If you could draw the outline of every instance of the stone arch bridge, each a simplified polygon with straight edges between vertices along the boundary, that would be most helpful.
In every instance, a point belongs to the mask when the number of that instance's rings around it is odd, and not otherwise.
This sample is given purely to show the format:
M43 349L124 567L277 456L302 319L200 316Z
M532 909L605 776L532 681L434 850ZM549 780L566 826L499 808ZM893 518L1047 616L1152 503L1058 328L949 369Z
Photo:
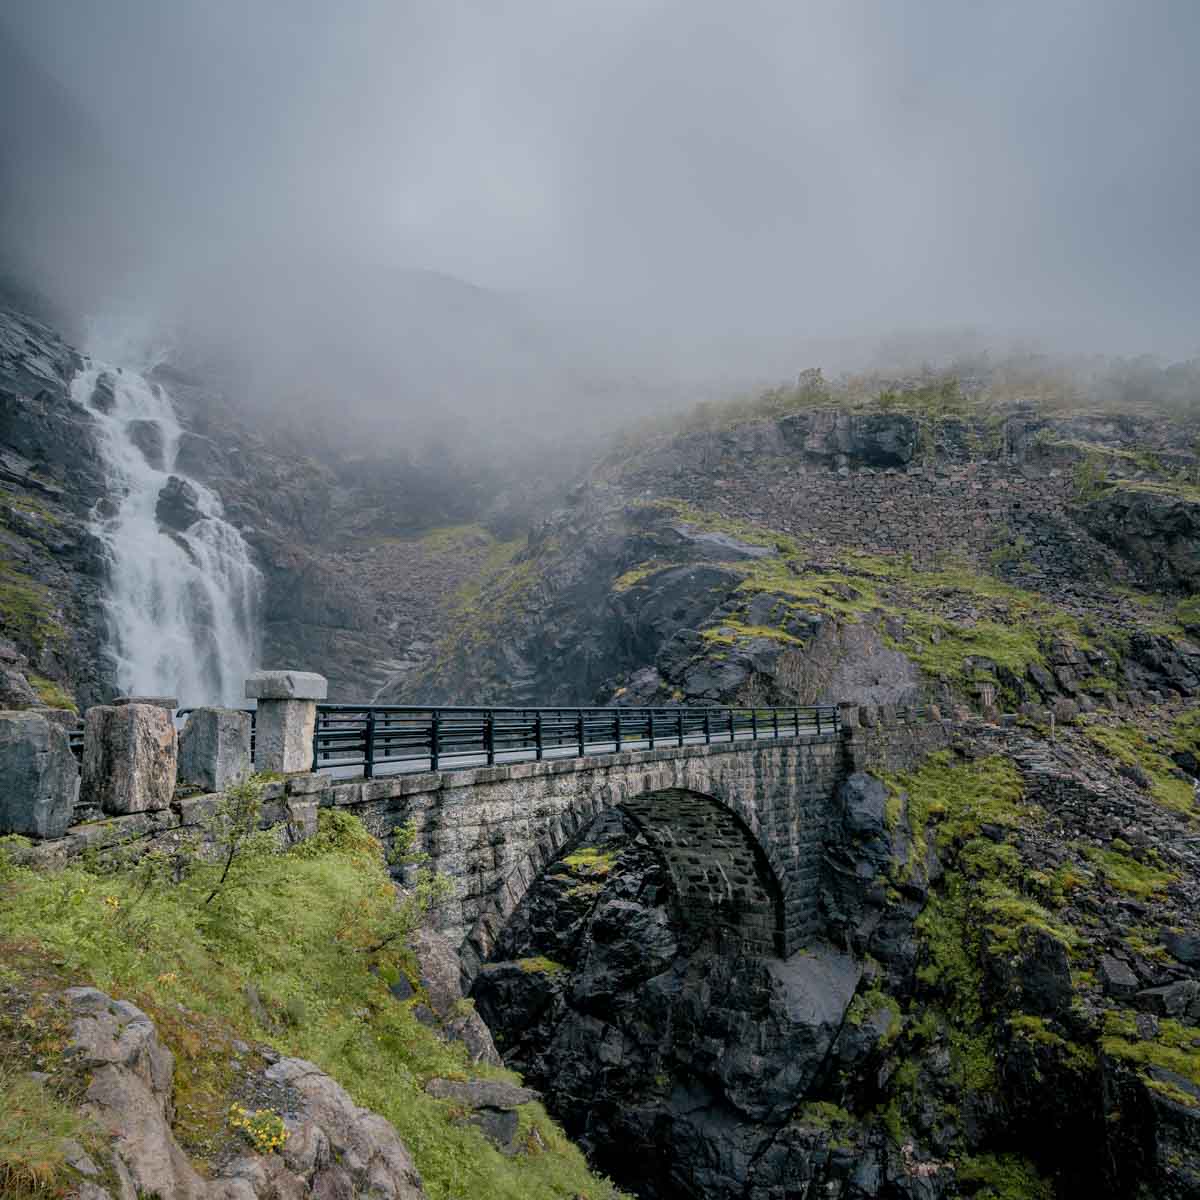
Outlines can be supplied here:
M572 847L596 815L620 807L646 835L666 863L673 881L679 918L690 928L760 953L787 956L802 945L819 926L818 875L835 788L846 772L847 756L839 733L759 741L628 751L616 754L390 777L335 786L328 801L351 808L377 835L386 837L396 825L412 821L432 867L453 879L456 890L445 931L462 941L463 968L471 976L490 955L502 928L544 868Z

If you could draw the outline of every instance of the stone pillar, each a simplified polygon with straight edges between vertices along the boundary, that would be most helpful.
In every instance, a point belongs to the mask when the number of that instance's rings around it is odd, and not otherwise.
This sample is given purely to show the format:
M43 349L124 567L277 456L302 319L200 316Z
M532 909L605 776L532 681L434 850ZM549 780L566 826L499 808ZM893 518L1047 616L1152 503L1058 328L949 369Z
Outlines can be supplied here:
M172 801L176 782L178 739L171 713L159 704L130 702L119 706L95 706L87 711L85 719L81 796L82 804L98 807L105 814L118 815L166 809Z
M180 736L179 753L179 781L212 792L221 791L244 780L250 772L251 719L248 713L232 709L213 707L202 707L192 711Z
M70 824L79 786L79 775L66 732L60 725L48 721L36 711L0 711L0 798L0 835L17 834L42 838L62 837Z
M297 773L310 771L313 764L313 739L316 717L316 704L327 697L327 679L319 674L295 671L259 671L246 680L246 698L257 700L254 767L259 772Z

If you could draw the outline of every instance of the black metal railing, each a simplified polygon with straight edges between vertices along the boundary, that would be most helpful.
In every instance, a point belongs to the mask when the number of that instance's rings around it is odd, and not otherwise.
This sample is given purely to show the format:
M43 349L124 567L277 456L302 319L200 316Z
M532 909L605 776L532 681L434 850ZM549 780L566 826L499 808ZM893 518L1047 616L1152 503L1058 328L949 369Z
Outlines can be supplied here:
M776 708L716 707L612 708L491 708L318 704L314 740L314 769L360 767L370 779L380 767L440 770L530 759L569 757L672 746L832 734L840 729L836 706Z

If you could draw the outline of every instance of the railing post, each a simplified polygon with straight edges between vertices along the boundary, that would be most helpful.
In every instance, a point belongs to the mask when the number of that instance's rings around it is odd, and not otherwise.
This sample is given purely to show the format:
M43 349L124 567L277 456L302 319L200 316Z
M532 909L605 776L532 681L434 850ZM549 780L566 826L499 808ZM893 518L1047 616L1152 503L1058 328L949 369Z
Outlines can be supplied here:
M440 712L435 708L431 713L430 732L430 746L431 770L435 771L439 770L440 750Z
M706 707L704 715L704 727L705 745L711 744L711 710Z
M773 708L772 711L773 733L774 738L778 739L779 733L778 708Z
M654 709L648 709L648 737L649 749L653 750L655 746L654 721Z
M677 734L678 744L681 748L684 744L684 718L683 709L679 708L677 715Z
M757 709L752 707L751 714L752 740L757 741L758 739L758 730Z
M364 778L373 778L373 768L375 753L375 724L376 718L374 709L367 709L364 742Z
M535 745L536 759L540 762L543 758L543 736L542 715L541 710L537 710L535 714Z
M484 727L487 764L492 767L495 763L494 710L487 710L484 715L485 729Z
M621 710L618 706L615 713L614 730L615 735L614 739L616 752L620 753L622 749L622 735Z
M729 737L732 744L736 739L734 709L730 708L727 710L728 714Z
M581 708L577 714L577 726L579 749L579 757L585 756L585 728L584 713Z
M815 712L816 732L817 736L821 736L821 708L819 705L815 707Z

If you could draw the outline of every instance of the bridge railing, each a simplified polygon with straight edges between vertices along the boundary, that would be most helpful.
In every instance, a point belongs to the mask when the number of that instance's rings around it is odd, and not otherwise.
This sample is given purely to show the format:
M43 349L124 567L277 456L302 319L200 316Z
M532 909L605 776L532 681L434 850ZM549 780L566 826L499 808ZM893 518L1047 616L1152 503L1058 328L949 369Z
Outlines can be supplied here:
M840 727L836 706L773 708L725 707L598 708L523 708L423 707L381 705L319 704L314 735L314 769L360 767L370 779L380 767L412 768L423 761L431 770L552 757L570 757L670 746L832 734Z

